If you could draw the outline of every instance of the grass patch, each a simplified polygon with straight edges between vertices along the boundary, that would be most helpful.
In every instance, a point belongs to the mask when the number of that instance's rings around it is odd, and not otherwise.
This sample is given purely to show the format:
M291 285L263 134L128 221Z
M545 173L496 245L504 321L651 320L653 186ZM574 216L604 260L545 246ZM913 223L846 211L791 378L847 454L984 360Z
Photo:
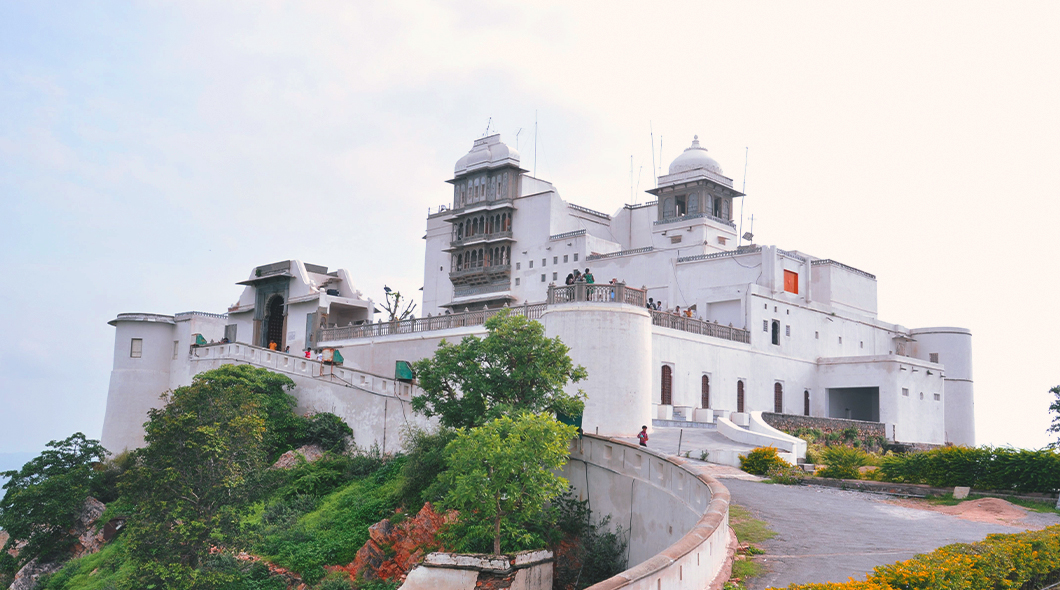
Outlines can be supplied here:
M729 505L729 523L736 535L739 543L748 545L743 549L738 550L733 566L731 581L725 584L725 589L740 589L745 588L744 583L749 579L761 576L765 570L765 566L752 558L756 555L762 554L766 552L755 545L776 536L776 532L770 529L766 523L753 517L751 513L747 508L734 504Z
M67 562L61 569L50 576L46 576L37 586L38 589L57 590L77 589L82 590L108 590L125 586L133 571L133 564L124 558L124 541L119 537L104 546L99 552Z
M774 537L777 533L769 528L766 523L753 517L749 510L741 506L734 504L730 504L730 525L735 532L738 539L741 543L757 544Z
M742 582L750 578L758 577L764 573L764 565L750 559L742 559L734 562L732 570L732 578L738 579Z

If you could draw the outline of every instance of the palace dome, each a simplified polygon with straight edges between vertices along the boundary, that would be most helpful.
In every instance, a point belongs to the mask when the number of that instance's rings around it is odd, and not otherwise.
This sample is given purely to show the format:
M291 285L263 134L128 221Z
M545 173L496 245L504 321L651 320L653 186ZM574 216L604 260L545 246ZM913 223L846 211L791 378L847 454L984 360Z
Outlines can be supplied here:
M719 175L723 175L722 169L718 163L707 154L707 149L700 146L698 135L696 135L690 147L685 149L683 153L673 160L669 167L669 175L696 169L705 169Z
M457 161L454 171L456 175L478 169L485 168L495 168L507 164L512 164L518 166L520 159L518 152L513 148L500 141L499 133L476 140L471 150Z

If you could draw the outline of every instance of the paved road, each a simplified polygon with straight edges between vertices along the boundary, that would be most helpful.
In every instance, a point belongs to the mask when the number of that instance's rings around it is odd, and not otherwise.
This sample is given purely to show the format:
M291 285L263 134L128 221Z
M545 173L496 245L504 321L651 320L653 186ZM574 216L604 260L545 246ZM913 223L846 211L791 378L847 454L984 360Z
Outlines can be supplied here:
M910 558L917 553L928 552L949 543L980 541L989 533L1015 533L1022 528L974 522L939 513L901 507L885 503L877 495L813 486L786 486L726 478L721 481L731 492L732 502L750 509L754 516L768 523L778 535L761 546L767 553L758 558L767 568L767 573L749 583L747 587L756 590L772 587L784 587L791 583L844 582L850 577L861 579L876 566ZM1031 513L1029 521L1040 525L1060 523L1057 515Z

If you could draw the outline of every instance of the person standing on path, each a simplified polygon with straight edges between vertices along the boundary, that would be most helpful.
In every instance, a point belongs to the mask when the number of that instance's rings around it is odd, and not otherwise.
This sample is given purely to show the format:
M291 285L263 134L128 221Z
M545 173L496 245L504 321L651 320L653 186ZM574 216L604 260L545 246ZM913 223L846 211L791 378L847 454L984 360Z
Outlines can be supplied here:
M647 427L645 424L637 436L640 446L647 447L648 436L647 431Z

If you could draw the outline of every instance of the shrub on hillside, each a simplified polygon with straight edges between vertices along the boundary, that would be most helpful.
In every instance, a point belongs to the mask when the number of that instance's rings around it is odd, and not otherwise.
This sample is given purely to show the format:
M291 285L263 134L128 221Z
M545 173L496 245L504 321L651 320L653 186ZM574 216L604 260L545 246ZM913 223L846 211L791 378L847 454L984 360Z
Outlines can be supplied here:
M399 493L401 501L411 511L417 511L426 502L438 502L445 496L447 489L439 475L446 470L446 447L456 436L456 429L441 427L435 432L428 432L424 430L410 430L405 437L406 461L403 470L403 477Z
M801 467L789 464L785 462L781 465L772 465L767 471L766 475L772 482L787 485L798 485L806 479L806 474Z
M952 446L921 452L886 457L881 467L881 477L886 481L925 484L940 487L967 486L977 489L1049 493L1060 490L1060 452L1053 449L1027 450L1021 449L982 447L977 448Z
M746 456L740 455L740 468L748 473L756 475L766 475L771 466L787 465L786 461L779 457L777 449L773 447L759 447L749 452Z
M871 460L870 456L860 449L840 446L833 446L826 449L822 454L821 458L827 467L817 472L818 476L839 479L859 479L859 467L870 464Z

